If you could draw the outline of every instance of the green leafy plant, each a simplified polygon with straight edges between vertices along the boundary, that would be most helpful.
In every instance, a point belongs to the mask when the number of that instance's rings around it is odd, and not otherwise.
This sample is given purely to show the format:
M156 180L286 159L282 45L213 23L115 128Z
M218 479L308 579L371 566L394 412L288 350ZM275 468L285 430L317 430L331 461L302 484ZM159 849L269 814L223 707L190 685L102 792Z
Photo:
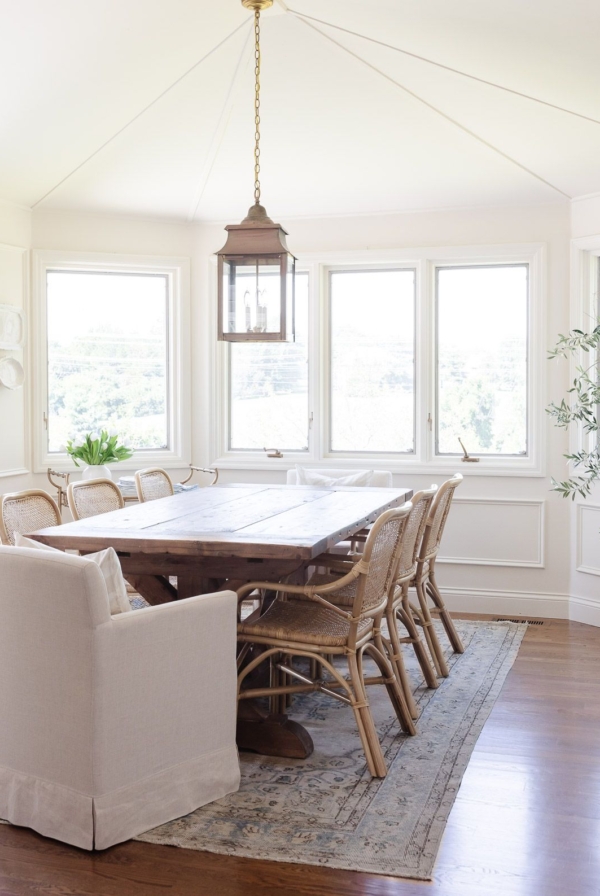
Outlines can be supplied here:
M582 351L588 354L592 352L593 362L587 367L578 365L572 386L567 390L568 399L563 398L559 404L551 403L546 410L549 415L554 418L556 426L566 429L573 422L581 424L584 433L588 435L597 433L600 428L599 408L600 404L600 358L598 351L600 340L600 323L591 332L587 333L579 329L574 329L567 335L560 335L556 346L549 354L550 358L562 357L566 358ZM552 480L553 489L565 497L570 497L574 500L577 493L585 498L590 494L592 484L600 478L600 447L597 436L590 451L583 449L572 454L564 455L581 473L563 481Z
M126 439L119 445L119 434L114 430L103 429L99 432L92 432L73 437L66 442L66 451L72 458L76 466L80 467L79 460L88 465L102 465L129 459L134 453Z

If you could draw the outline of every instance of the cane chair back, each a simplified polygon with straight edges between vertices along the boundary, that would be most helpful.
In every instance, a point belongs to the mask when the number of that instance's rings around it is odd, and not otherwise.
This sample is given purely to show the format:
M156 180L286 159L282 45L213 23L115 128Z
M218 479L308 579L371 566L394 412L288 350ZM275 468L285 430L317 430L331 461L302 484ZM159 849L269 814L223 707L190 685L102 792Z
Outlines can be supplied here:
M423 537L419 558L419 562L423 563L436 557L450 509L455 490L463 482L463 475L455 474L452 478L443 483L438 490L433 502Z
M174 492L172 481L170 477L166 471L160 468L149 468L135 472L135 481L137 496L140 503L150 501L164 497L173 496Z
M393 535L394 519L386 523L381 516L368 533L361 556L366 563L366 553L368 545L371 552L371 564L374 572L370 574L370 579L363 582L367 608L373 601L376 606L389 591L392 583L397 581L399 566L416 564L413 558L417 552L417 547L414 541L413 528L417 528L417 536L424 526L431 500L430 493L419 492L416 497L427 496L419 507L415 507L414 497L400 508L404 513L397 531L392 553L386 564L381 555L386 551L385 542L389 542ZM338 605L352 607L359 594L360 581L355 579L343 585L339 585L329 599ZM329 585L340 578L340 573L318 571L311 576L308 585L313 586ZM348 563L352 558L340 553L339 560ZM327 559L339 559L330 554ZM410 543L405 547L407 537ZM408 508L409 502L413 510ZM423 517L423 522L421 527L420 522ZM354 559L360 555L354 554Z
M397 552L412 510L412 502L406 502L402 507L386 511L380 515L369 532L361 558L355 568L361 570L355 594L352 613L355 619L373 616L386 600L397 565Z
M421 546L423 535L437 491L437 487L433 485L430 489L419 491L410 499L413 507L407 522L399 548L398 564L395 573L395 580L398 585L406 581L410 581L416 570L418 553Z
M7 494L2 497L0 508L0 534L1 540L4 544L14 546L16 534L26 535L38 529L60 525L62 521L58 506L51 496L42 490L28 490L20 492Z
M354 564L346 561L337 573L313 576L305 586L276 585L272 583L251 583L238 590L238 594L248 595L255 588L269 588L294 597L290 603L304 603L315 598L328 606L346 607L346 613L342 612L352 624L360 626L362 622L375 616L385 608L397 565L397 553L412 506L411 502L407 502L400 507L386 511L378 517L371 530L367 539L364 552ZM261 623L268 618L272 610L260 618ZM274 605L280 610L281 602L276 601ZM242 630L246 630L243 622Z
M84 480L69 484L67 492L68 505L74 520L79 520L120 509L124 507L123 497L117 485L108 479L96 479L92 480Z

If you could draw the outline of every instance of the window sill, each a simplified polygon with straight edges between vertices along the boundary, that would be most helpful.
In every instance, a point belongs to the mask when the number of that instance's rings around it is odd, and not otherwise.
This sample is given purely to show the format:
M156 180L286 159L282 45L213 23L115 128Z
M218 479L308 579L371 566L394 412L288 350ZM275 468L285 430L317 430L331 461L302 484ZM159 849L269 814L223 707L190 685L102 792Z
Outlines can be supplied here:
M111 470L130 473L142 469L150 467L160 467L166 469L181 469L189 466L190 461L170 451L150 451L136 454L130 459L109 465ZM67 454L47 454L33 472L44 473L50 468L58 472L75 473L81 472L87 465L81 461L78 468Z
M544 478L546 474L529 458L510 459L505 461L481 459L478 463L463 462L460 457L454 458L437 458L427 461L416 459L399 460L395 458L382 459L359 455L321 458L298 457L297 453L284 453L283 458L269 458L257 454L247 456L233 455L224 455L211 462L210 466L223 470L241 470L284 472L298 464L308 468L325 469L355 469L362 468L378 470L388 470L397 476L407 475L446 476L459 472L464 476Z

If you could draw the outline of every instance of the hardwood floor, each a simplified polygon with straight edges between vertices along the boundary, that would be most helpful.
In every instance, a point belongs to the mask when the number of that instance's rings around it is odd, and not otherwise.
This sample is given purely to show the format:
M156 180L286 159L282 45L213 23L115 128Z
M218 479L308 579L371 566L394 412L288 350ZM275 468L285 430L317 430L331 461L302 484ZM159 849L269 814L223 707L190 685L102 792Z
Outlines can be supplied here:
M567 622L547 620L540 627L531 625L501 694L477 744L446 828L432 884L314 867L261 862L133 842L127 843L93 855L43 838L27 830L0 826L0 896L154 896L283 896L431 896L592 896L600 893L600 629Z

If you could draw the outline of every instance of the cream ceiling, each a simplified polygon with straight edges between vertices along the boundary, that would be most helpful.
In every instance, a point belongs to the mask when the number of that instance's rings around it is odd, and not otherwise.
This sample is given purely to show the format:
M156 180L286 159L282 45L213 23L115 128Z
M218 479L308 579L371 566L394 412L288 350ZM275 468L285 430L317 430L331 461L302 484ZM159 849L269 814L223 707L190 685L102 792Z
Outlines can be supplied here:
M542 202L600 192L600 4L593 0L288 0L280 0L262 20L262 197L270 214L279 218L383 212L472 205ZM253 74L251 62L251 17L238 0L111 0L83 3L79 0L2 0L2 29L0 35L0 197L32 207L137 213L201 220L239 220L252 202ZM508 88L504 91L384 46L381 42ZM591 121L517 95L523 93L599 121Z

